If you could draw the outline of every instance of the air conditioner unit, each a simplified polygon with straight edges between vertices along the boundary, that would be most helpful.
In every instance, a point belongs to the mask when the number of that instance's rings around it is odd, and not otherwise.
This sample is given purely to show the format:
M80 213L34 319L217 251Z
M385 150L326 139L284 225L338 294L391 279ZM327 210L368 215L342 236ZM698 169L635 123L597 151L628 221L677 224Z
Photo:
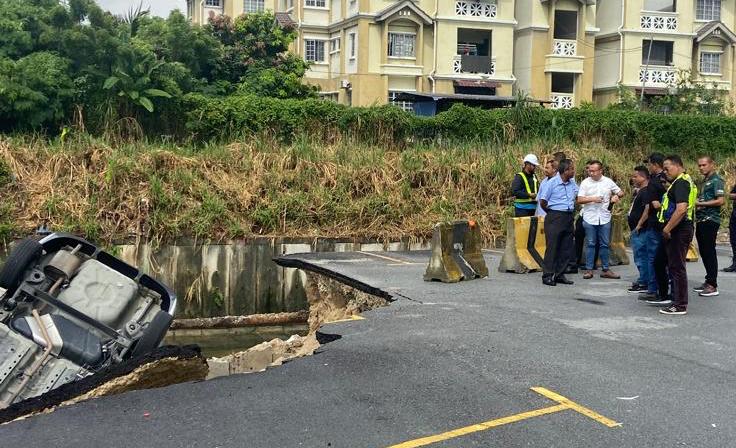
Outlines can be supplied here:
M348 80L341 80L341 88L346 89L351 89L352 85L351 84Z

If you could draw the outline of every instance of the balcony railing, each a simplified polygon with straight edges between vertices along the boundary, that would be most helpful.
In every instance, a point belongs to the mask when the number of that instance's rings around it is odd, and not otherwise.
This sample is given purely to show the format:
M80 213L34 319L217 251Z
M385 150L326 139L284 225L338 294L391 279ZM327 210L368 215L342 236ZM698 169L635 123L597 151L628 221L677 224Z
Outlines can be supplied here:
M640 26L642 30L663 32L676 31L678 26L678 17L673 13L657 13L643 12L640 19Z
M555 39L553 43L553 55L564 56L575 56L577 48L577 41L573 40Z
M557 93L552 93L551 95L552 107L555 109L569 109L573 108L574 104L573 94Z
M657 87L666 87L676 83L676 70L674 67L654 66L647 67L641 66L639 74L639 80L643 85Z
M487 56L456 55L453 60L453 72L458 74L461 73L469 73L495 75L495 58Z
M455 4L455 13L459 16L464 16L486 18L496 18L498 9L497 5L495 0L457 0Z

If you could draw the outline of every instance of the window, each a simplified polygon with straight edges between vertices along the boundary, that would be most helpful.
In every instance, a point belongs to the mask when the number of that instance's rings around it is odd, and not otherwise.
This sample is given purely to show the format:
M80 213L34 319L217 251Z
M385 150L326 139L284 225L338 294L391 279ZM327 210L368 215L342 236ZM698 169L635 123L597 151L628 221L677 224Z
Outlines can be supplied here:
M415 58L415 51L416 35L408 33L389 33L388 38L389 42L388 47L388 56L393 57Z
M721 0L697 0L696 9L696 19L699 20L716 21L720 21L721 15L720 13L721 9Z
M388 99L389 103L395 105L399 107L404 111L413 112L413 101L402 101L396 99L400 92L396 91L389 91L388 95Z
M551 74L552 88L552 92L557 93L563 93L570 94L574 93L574 87L575 73L570 73L554 72Z
M305 0L305 6L312 7L319 7L323 8L326 7L326 0Z
M205 0L205 6L216 7L221 7L221 0Z
M642 65L669 66L673 64L673 42L669 41L660 41L644 40L642 47Z
M244 0L244 13L252 13L263 12L265 9L264 0Z
M721 74L720 63L721 54L712 52L700 52L700 72L706 74Z
M555 13L554 36L555 39L571 40L577 40L577 22L578 16L576 11L572 11L556 10Z
M335 53L340 51L341 45L341 39L338 37L330 39L330 54Z
M676 0L644 0L643 9L647 11L660 12L676 12Z
M349 36L350 51L349 55L351 59L356 57L356 34L354 33L350 33Z
M305 39L305 58L307 62L325 62L325 41L321 40L309 39Z

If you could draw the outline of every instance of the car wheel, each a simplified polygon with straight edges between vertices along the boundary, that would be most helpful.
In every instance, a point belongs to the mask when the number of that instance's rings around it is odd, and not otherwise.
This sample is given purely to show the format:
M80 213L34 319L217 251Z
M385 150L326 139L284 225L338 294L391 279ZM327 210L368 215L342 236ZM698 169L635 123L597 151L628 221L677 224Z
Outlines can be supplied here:
M169 313L160 310L148 325L144 331L143 335L136 343L132 350L132 356L137 357L146 354L150 352L159 346L170 326L173 318Z
M7 289L9 294L13 294L23 279L23 275L28 268L39 259L43 251L43 247L38 241L28 238L18 242L7 259L0 273L0 287Z

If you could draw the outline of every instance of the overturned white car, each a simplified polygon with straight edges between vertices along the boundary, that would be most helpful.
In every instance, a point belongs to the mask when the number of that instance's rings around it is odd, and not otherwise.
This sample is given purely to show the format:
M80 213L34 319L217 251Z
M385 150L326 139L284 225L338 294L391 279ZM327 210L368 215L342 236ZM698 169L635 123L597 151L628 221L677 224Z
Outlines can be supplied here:
M43 237L23 239L16 244L0 272L0 409L20 401L40 395L64 384L83 378L111 365L148 353L160 344L172 321L176 305L176 297L167 287L81 238L67 234L54 233Z

